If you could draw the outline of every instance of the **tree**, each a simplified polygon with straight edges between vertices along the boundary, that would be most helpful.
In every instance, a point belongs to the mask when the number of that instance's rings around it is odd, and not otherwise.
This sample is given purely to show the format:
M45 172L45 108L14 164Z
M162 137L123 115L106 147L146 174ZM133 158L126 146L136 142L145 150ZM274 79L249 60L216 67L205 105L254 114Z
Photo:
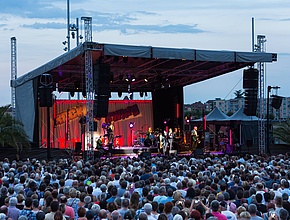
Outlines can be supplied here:
M26 151L30 149L30 145L28 137L25 131L21 122L14 120L10 114L7 114L7 110L9 109L10 105L0 107L0 146L3 147L12 147L16 149L17 153L22 151L22 149Z
M242 90L237 90L234 92L235 98L235 99L244 98L244 94L246 93L242 92Z
M279 123L279 124L275 126L275 129L273 129L273 133L274 137L275 137L284 142L288 145L290 145L290 120L287 120L287 121Z

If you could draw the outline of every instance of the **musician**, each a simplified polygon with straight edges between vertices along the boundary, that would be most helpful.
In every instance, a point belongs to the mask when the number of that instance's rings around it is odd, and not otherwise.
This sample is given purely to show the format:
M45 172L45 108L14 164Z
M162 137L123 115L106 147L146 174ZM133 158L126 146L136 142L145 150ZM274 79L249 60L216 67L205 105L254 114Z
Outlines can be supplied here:
M194 126L193 130L191 132L191 139L192 143L191 144L191 149L192 151L196 150L197 146L200 141L199 140L199 136L197 132L197 128L198 130L197 126Z
M149 127L147 132L146 133L146 139L149 139L153 140L154 136L154 134L151 127Z
M94 149L100 149L102 146L103 145L102 136L100 136L100 137L96 139L96 148Z
M169 146L167 140L168 140L167 136L168 138L168 134L164 129L163 134L161 132L160 145L163 150L163 154L165 155L169 155L169 151L168 146Z
M169 147L169 151L171 151L173 147L173 142L174 134L172 128L169 128L168 134L167 135L167 139Z
M110 144L114 145L114 123L112 120L110 124L107 128L108 142Z

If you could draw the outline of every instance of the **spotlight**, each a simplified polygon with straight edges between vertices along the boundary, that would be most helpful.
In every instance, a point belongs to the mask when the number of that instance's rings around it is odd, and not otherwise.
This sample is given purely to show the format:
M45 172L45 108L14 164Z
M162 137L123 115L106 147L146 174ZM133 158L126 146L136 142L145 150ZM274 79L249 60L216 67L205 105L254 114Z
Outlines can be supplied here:
M143 80L146 82L148 82L148 79L146 78Z
M131 80L133 83L136 79L134 75L131 76Z
M123 62L126 63L128 62L128 57L126 56L123 57Z
M82 95L85 99L86 97L86 91L82 91Z
M80 82L76 81L75 80L74 85L75 89L78 90L79 90L80 86Z
M135 123L134 122L130 122L129 124L129 128L132 129L133 128Z
M72 39L75 39L75 32L73 32L71 33Z
M111 72L110 77L110 83L113 83L114 78L114 74L115 73Z
M167 120L164 120L164 124L166 125L167 124Z

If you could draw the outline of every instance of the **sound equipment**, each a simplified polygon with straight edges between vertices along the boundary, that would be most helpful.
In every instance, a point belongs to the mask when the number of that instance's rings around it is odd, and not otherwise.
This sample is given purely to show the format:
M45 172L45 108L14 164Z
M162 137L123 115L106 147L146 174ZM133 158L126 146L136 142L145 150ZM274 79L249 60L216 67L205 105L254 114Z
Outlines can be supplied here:
M195 154L198 155L203 155L204 153L203 149L196 148L198 149L195 150Z
M258 92L258 89L245 89L245 93L244 108L244 114L248 116L255 116L256 114L258 100L257 96Z
M250 88L254 88L252 89L258 88L258 78L259 72L258 70L253 68L248 68L250 69L245 69L243 73L243 88L245 89Z
M276 109L279 109L280 108L282 103L283 97L275 95L272 95L272 107Z
M110 92L110 74L111 76L110 69L110 65L108 64L104 64L100 63L95 65L94 66L93 76L95 95L96 93L96 99L94 102L93 111L94 117L106 117L108 114L108 107Z
M94 117L107 117L108 113L109 97L110 96L97 96L95 101L94 99L93 109L93 113Z
M152 146L152 140L148 138L144 140L144 146L148 147Z
M138 157L143 158L149 158L147 159L151 158L151 152L144 151L140 153Z
M53 105L53 100L52 96L53 88L52 86L41 86L38 88L39 94L39 103L40 101L39 106L42 107L52 107Z
M75 152L81 152L82 150L82 143L80 142L75 142Z

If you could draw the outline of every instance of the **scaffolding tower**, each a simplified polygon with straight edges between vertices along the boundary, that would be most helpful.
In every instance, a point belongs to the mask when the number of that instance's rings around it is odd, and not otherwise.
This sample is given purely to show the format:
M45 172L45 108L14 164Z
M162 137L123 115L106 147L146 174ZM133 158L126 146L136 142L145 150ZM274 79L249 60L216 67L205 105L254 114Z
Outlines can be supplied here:
M85 67L86 89L86 128L87 158L89 160L94 160L94 156L93 135L94 127L93 106L94 98L93 77L92 55L92 51L90 47L89 49L90 42L92 42L92 18L90 17L81 17L81 20L84 21L84 30L85 40L87 47L85 51Z
M15 80L16 80L17 76L17 64L16 47L16 37L11 37L11 81L9 82L13 83L11 82ZM14 121L16 115L16 111L15 108L16 106L16 94L15 87L12 86L12 83L11 85L11 103L12 117Z
M265 123L265 105L266 107L265 98L265 64L264 62L260 62L258 63L259 77L259 89L258 98L259 102L258 104L259 108L258 117L259 118L258 123L259 143L259 153L263 155L264 154L266 153L266 141L265 134L266 130ZM265 47L266 37L263 35L257 35L257 39L256 52L266 52Z

